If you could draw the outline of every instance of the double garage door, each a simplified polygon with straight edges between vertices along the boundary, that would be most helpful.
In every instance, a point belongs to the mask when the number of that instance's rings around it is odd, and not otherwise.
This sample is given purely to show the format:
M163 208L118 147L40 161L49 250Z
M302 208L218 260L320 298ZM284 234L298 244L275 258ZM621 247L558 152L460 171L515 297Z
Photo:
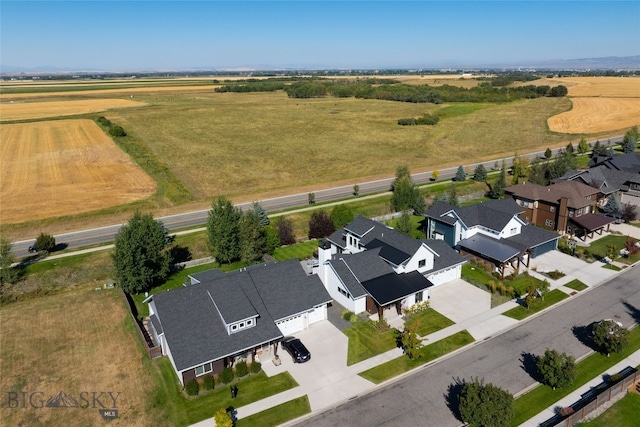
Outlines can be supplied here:
M294 334L308 328L308 325L326 319L326 306L321 307L317 307L305 313L282 320L276 323L282 334L286 336Z

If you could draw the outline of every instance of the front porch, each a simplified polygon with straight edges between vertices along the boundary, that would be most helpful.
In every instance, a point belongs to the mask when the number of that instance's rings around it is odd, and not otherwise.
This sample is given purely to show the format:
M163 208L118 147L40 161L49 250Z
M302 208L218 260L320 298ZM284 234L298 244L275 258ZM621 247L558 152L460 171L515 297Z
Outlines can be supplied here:
M603 236L604 234L609 232L611 224L615 222L615 218L592 214L587 214L575 218L571 218L567 227L567 233L571 239L576 238L581 240L586 244L588 240L593 240Z

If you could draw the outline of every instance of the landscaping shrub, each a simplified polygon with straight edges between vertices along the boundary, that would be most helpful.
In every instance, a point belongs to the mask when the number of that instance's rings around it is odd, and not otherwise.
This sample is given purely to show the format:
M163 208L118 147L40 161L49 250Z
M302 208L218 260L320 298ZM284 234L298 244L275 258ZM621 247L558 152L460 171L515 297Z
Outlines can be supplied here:
M358 318L356 314L348 310L344 310L341 314L341 317L345 320L350 321L348 322L355 323L358 319Z
M192 379L185 384L185 389L186 393L190 396L194 396L198 395L200 386L199 385L198 381L196 379Z
M248 367L250 368L250 372L253 374L259 373L261 370L261 363L256 361L255 361Z
M226 384L231 382L234 378L234 373L232 369L228 367L225 367L220 374L220 379L221 383Z
M239 378L246 376L248 373L248 369L247 364L245 361L241 361L237 363L235 367L236 375Z
M203 388L208 391L213 390L215 387L215 380L213 376L209 375L208 375L203 378Z
M565 276L565 273L562 272L558 270L555 270L548 273L548 276L553 279L556 280Z

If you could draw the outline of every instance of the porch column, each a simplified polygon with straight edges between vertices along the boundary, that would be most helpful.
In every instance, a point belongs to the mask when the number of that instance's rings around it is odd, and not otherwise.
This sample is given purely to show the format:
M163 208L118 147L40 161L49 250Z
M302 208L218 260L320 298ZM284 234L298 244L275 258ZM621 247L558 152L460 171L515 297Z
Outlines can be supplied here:
M383 314L384 308L381 306L377 305L378 313L378 317L380 322L383 318Z

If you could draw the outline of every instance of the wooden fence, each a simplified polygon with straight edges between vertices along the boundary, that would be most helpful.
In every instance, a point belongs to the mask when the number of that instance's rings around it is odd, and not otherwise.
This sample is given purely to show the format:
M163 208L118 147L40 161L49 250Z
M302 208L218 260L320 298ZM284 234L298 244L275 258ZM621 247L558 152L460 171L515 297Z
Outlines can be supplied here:
M131 296L124 292L124 291L121 287L120 290L127 304L129 310L128 310L134 323L144 346L150 359L154 359L158 357L162 356L162 348L159 346L155 346L153 340L149 335L141 322L137 317L137 309L135 308L135 304L131 298Z
M613 399L617 399L624 396L620 395L625 393L631 385L640 380L640 376L635 368L628 367L615 375L620 378L616 381L604 382L593 388L583 395L581 399L569 407L561 409L557 415L540 425L544 427L558 426L563 427L571 427L585 419L588 415Z

